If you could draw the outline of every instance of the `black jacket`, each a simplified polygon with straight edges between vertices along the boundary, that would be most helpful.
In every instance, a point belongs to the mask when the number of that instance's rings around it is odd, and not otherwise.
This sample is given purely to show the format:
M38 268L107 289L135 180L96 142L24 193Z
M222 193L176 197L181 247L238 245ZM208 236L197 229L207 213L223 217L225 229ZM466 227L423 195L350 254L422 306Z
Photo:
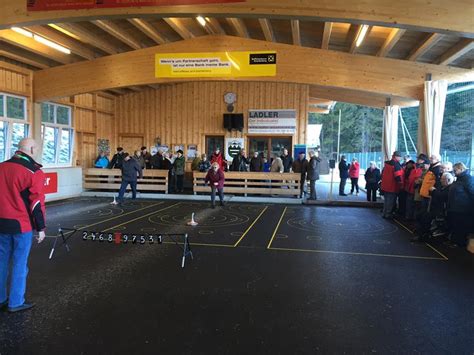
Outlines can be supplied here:
M110 169L120 169L122 168L123 160L123 153L119 154L120 153L116 153L113 157L108 167Z
M250 171L253 172L262 172L264 169L264 161L262 157L260 156L256 157L252 157L250 161Z
M307 179L310 180L319 180L319 165L320 161L321 161L319 157L314 156L309 160L308 164L307 173Z
M367 184L367 186L371 186L374 187L378 186L378 184L381 178L381 174L379 169L377 168L376 168L373 170L370 169L370 166L366 171L364 176Z
M289 155L286 156L282 155L281 154L282 164L283 162L284 171L285 173L290 172L290 170L292 167L293 162L293 158Z
M294 161L292 167L293 172L298 173L300 173L302 177L305 177L308 169L308 160L304 159L302 160L298 159Z
M127 161L123 161L122 168L122 180L125 181L137 181L137 175L139 175L140 179L143 177L142 170L139 164L135 159L132 158Z
M466 214L470 214L474 216L474 177L471 176L468 171L464 171L449 188L448 201L448 211L457 213Z
M437 163L431 164L429 169L434 175L436 180L435 181L435 187L439 189L440 187L441 189L441 174L442 176L441 169L441 165L438 161Z
M164 156L157 153L150 158L150 164L152 169L164 169L164 160L165 160Z
M208 172L211 166L210 162L209 160L205 160L200 162L198 168L199 172Z
M347 163L346 160L341 160L338 165L340 174L340 178L345 178L345 179L349 178L349 172L350 164Z
M239 154L235 156L232 162L231 169L231 171L247 172L247 166L248 162L247 158L243 156L240 154Z

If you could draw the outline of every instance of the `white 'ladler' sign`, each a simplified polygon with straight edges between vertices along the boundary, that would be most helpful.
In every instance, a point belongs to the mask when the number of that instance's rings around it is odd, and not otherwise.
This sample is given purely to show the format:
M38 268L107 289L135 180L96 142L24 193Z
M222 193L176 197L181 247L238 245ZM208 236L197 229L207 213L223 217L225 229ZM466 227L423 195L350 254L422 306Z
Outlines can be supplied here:
M294 135L296 132L296 110L249 110L248 125L248 134L289 134Z

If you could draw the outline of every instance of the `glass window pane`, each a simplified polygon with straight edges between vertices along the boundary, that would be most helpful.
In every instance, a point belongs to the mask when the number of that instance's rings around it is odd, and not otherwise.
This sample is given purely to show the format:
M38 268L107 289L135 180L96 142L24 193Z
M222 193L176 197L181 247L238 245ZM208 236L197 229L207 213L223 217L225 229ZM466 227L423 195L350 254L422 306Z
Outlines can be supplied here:
M21 98L19 98L7 96L7 117L11 118L20 119L25 119L25 100Z
M218 147L221 151L223 155L224 153L224 137L216 136L207 136L206 139L207 154L209 158L209 159Z
M57 106L57 123L60 124L66 125L70 125L69 119L70 109L70 108L62 106Z
M8 124L6 122L0 121L0 162L4 161L6 157L5 154L6 154L5 150L6 148L5 146L6 142L7 130L7 126Z
M23 138L27 137L28 133L28 128L26 124L18 123L13 123L12 126L12 133L11 142L12 142L10 150L10 156L13 156L18 148L18 144Z
M261 138L257 137L253 138L253 137L249 139L248 155L252 157L255 152L257 152L262 155L264 159L269 159L268 142L268 138Z
M273 137L271 139L271 153L277 154L279 156L283 154L283 150L284 148L288 149L290 155L292 155L291 137L283 137L279 138Z
M4 116L5 112L4 114L4 96L2 95L0 95L0 116Z
M71 130L67 129L62 129L61 132L61 143L60 148L59 163L69 163L70 161L71 149Z
M42 104L41 106L42 114L42 122L49 123L54 123L54 105L50 104Z
M57 142L57 129L52 127L45 126L43 130L43 154L42 158L44 164L55 164L55 157Z

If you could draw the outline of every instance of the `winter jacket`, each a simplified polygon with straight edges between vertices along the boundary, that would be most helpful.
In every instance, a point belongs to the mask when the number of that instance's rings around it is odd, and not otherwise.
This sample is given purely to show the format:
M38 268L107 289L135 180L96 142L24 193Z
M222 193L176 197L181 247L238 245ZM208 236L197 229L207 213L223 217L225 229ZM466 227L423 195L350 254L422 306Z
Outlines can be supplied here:
M191 164L191 170L193 171L200 170L199 168L200 164L202 161L202 159L201 158L196 156L193 160Z
M294 161L292 167L293 172L298 173L300 173L302 177L305 177L308 169L308 161L305 159L302 160L298 159Z
M468 171L464 171L461 175L457 177L455 182L451 185L449 189L448 200L448 212L451 212L465 214L471 214L474 218L474 177L470 175Z
M346 179L349 177L349 173L348 172L350 167L348 163L347 165L346 159L345 161L344 159L340 161L338 165L340 177L342 179Z
M110 169L121 169L123 161L123 153L115 153L108 167Z
M445 206L447 206L449 194L449 190L450 186L446 186L439 189L437 189L433 190L431 194L432 199L431 204L431 212L435 215L442 215L445 210Z
M139 175L140 179L144 176L143 175L142 170L137 160L132 158L127 161L124 160L122 166L122 180L125 181L133 181L131 182L137 181L137 175Z
M210 162L207 160L203 161L201 160L198 167L199 172L208 172L211 166Z
M94 164L95 167L98 168L107 168L109 164L109 161L107 157L102 157L98 156L95 161Z
M270 172L276 172L283 173L284 169L283 163L281 158L277 157L273 159L273 160L270 167Z
M349 169L349 177L352 178L359 178L360 172L360 164L357 162L353 162L355 163L351 163Z
M163 155L157 153L150 158L150 164L152 169L165 169L164 166L164 161L165 159Z
M132 158L137 161L137 162L142 170L143 169L145 168L145 160L143 156L141 155L139 156L133 155Z
M241 155L242 154L237 154L233 159L231 166L231 171L241 172L245 172L247 171L247 167L248 161L246 157Z
M184 156L180 156L182 157L177 157L174 162L174 166L175 174L178 175L184 175L185 171L185 160Z
M398 193L403 186L403 179L402 181L403 174L403 170L399 162L393 159L385 162L384 168L382 172L382 176L381 189L384 192L394 193Z
M411 170L409 175L407 181L406 185L404 185L404 188L406 192L411 194L415 194L415 181L420 178L421 178L423 171L422 169L417 167Z
M310 180L319 180L319 165L321 161L319 157L314 156L309 160L308 164L307 173L307 179Z
M366 181L366 188L373 187L371 188L377 187L379 182L381 178L380 170L376 167L373 169L369 167L366 171L364 177Z
M143 156L143 152L141 156L142 157L143 157L144 162L146 170L151 168L151 157L152 157L150 153L148 152L146 152Z
M429 170L424 177L420 191L421 196L426 198L430 197L430 191L431 187L433 187L440 188L441 186L440 180L441 176L440 165L439 163L435 163L430 166Z
M211 158L211 165L215 162L217 162L219 165L222 171L226 171L227 169L227 164L222 155L222 153L219 153L219 155L216 155L214 152Z
M219 168L216 172L212 169L210 169L207 174L205 178L205 184L209 183L209 186L213 187L216 182L219 184L216 187L220 189L224 187L225 180L225 176L223 171Z
M282 161L284 169L285 174L286 173L290 172L290 170L292 167L293 161L293 157L289 156L291 155L284 156L286 155L281 155L281 157L280 157Z
M250 161L250 171L253 172L262 172L264 168L264 161L262 157L260 156L256 157L252 157Z
M0 164L0 233L7 234L17 234L30 232L34 229L40 231L45 230L45 207L44 203L45 197L43 191L45 183L45 175L41 169L41 165L35 162L33 158L22 152L17 151L11 159Z

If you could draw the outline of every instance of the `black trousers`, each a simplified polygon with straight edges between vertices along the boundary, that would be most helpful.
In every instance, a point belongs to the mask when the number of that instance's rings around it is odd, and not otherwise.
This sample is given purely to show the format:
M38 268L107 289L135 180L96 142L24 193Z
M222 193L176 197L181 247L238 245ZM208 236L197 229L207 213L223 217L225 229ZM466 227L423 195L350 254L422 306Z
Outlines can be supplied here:
M218 193L221 204L222 203L224 199L224 192L223 188L218 188L214 186L212 186L211 189L211 201L212 205L216 205L215 204L216 191Z
M339 195L343 195L344 193L344 191L346 183L347 178L341 178L339 188Z
M374 203L377 199L377 188L378 190L377 184L367 184L366 188L367 192L367 201L374 201Z
M359 193L358 178L350 178L351 180L351 193L353 193L355 189L357 193Z
M176 180L177 192L181 192L183 189L184 179L184 175L176 175Z

